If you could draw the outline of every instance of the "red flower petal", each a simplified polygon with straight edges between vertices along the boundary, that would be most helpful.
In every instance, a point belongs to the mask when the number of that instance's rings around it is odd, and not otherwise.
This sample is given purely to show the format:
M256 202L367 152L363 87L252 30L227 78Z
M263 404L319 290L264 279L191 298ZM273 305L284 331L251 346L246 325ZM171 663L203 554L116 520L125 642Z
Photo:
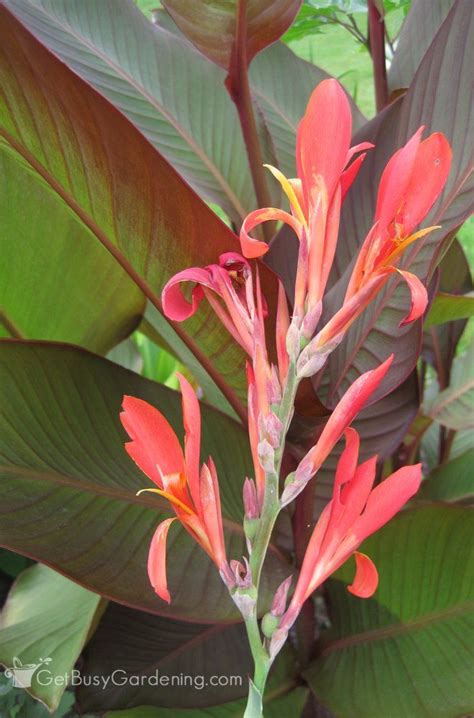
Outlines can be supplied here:
M269 245L262 241L252 238L249 233L257 226L267 221L281 221L289 225L299 237L301 233L301 223L287 212L276 208L263 208L252 211L245 219L241 228L239 237L243 255L248 258L256 258L265 254L269 249Z
M122 405L124 410L120 415L121 421L132 441L125 444L127 452L143 472L156 484L162 489L162 483L160 473L165 474L181 474L184 469L184 459L182 449L174 431L163 415L154 407L145 401L132 396L124 396Z
M159 524L152 539L148 557L148 574L151 584L158 596L169 604L171 600L167 586L166 565L166 541L169 528L176 518L171 518L165 520Z
M199 486L200 458L201 426L201 417L199 403L196 395L191 385L183 375L177 373L182 395L183 423L185 431L185 451L186 477L189 488L197 513L201 515L201 504Z
M403 467L376 486L370 494L364 512L354 524L353 533L358 545L366 538L388 522L418 490L421 482L421 464Z
M410 235L412 231L426 216L443 189L450 171L452 156L451 148L447 139L442 133L437 132L431 135L419 145L410 180L406 189L405 199L401 214L401 222L405 236Z
M305 200L307 208L319 191L319 185L314 183L317 176L323 177L328 195L329 204L347 162L352 129L352 120L350 106L346 95L340 84L333 78L320 83L313 92L308 103L305 115L298 129L296 154L298 175L302 181Z
M365 554L356 551L354 555L356 562L356 574L352 584L347 587L349 592L361 598L368 598L372 596L376 590L378 585L378 572L372 560Z
M169 318L176 321L182 321L193 315L197 309L204 296L201 284L212 288L212 282L209 273L206 269L198 268L189 268L174 275L166 284L162 292L162 301L164 314ZM191 282L197 284L192 291L190 302L183 296L180 285L184 282Z

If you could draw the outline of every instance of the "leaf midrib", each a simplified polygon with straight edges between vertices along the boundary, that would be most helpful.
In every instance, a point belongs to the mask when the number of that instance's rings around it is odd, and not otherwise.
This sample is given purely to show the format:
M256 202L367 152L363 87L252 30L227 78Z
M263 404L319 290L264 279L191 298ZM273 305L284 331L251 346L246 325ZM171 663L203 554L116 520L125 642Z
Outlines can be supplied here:
M33 171L38 174L89 230L92 234L110 253L130 278L163 316L161 299L154 293L148 283L143 279L116 245L110 240L93 219L23 144L19 142L4 128L0 128L0 133L13 150L29 164ZM173 330L196 358L211 379L230 403L244 425L246 421L246 412L235 391L227 384L213 367L212 363L197 346L189 335L178 324L167 320Z
M474 599L465 601L461 604L448 608L432 612L416 618L407 620L397 624L369 630L356 634L332 641L325 646L321 652L321 656L352 646L395 637L409 632L415 629L461 614L471 612L474 608Z
M32 4L29 0L29 4L33 11L33 15L37 11L42 14L54 25L63 32L69 35L79 43L83 44L92 55L96 55L124 81L128 83L144 99L158 112L162 115L185 141L213 176L228 198L238 214L242 219L246 216L247 212L217 167L195 141L157 99L146 91L132 76L125 72L121 66L114 63L109 56L101 52L99 48L88 41L83 35L79 33L69 25L62 22L55 16L51 15L43 6ZM101 91L87 80L80 76L85 81L89 83L97 93L103 96ZM45 47L63 62L65 61L53 50L49 46ZM9 5L11 11L24 25L20 15L16 14L14 8ZM145 136L140 128L133 123L137 130ZM37 36L28 26L28 31ZM121 109L117 108L123 114Z

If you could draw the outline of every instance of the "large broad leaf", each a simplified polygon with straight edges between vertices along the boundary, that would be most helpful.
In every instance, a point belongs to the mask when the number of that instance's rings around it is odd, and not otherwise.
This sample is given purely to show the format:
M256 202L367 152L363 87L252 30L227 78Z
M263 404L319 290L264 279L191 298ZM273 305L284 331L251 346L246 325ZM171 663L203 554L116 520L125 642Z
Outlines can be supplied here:
M85 652L85 662L82 671L84 685L78 689L78 699L82 709L88 711L123 708L139 705L197 708L240 698L248 692L248 674L252 673L252 659L243 624L209 626L159 617L111 604ZM90 676L114 676L124 676L123 681L110 681L107 686L91 684Z
M353 577L353 565L346 565L328 585L331 610L332 631L322 644L319 656L306 673L306 677L318 698L340 718L401 718L443 718L471 713L473 705L472 664L474 657L474 552L465 549L471 545L474 526L474 512L460 507L436 506L413 511L401 515L364 543L363 551L368 553L378 567L380 582L374 598L364 600L351 596L346 587Z
M206 59L185 40L159 26L154 27L131 1L115 2L108 0L98 3L94 0L7 0L7 4L19 19L50 49L124 113L202 196L221 205L236 222L254 206L254 194L236 110L224 87L225 73Z
M425 53L428 49L434 36L445 19L455 0L413 0L410 10L403 24L395 53L388 72L388 82L390 91L395 92L403 88L408 88Z
M67 685L64 676L72 670L99 613L100 596L85 589L45 566L38 564L25 570L17 579L11 589L0 616L0 662L14 674L16 682L24 686L31 695L45 703L52 712L56 709Z
M155 595L148 581L146 566L149 543L158 522L173 513L166 501L152 494L136 495L136 490L151 485L122 448L126 437L118 418L124 393L139 396L156 406L165 414L175 429L182 435L182 417L178 393L142 378L108 361L74 348L44 343L32 344L3 340L0 353L2 427L0 433L2 471L0 485L1 514L0 544L25 555L40 559L85 586L117 601L156 613L194 620L218 622L237 619L237 613L215 568L202 550L179 526L170 529L168 570L172 602L170 607ZM252 473L246 433L234 421L204 406L202 459L212 454L218 469L229 557L240 558L244 551L241 496L243 478ZM276 551L271 548L262 604L268 604L271 593L288 568Z
M159 293L166 280L174 273L190 265L211 263L221 252L235 249L237 245L234 235L198 197L128 121L105 100L44 48L2 6L0 27L1 37L0 69L4 101L1 107L3 125L2 134L19 173L24 172L25 166L67 212L88 231L87 238L105 253L110 254L157 309L161 309ZM198 318L187 323L185 333L181 325L174 327L173 335L178 336L197 357L205 381L206 373L218 385L238 412L243 413L238 397L245 394L243 354L207 307L203 307ZM29 265L34 266L36 246L30 245ZM220 391L215 389L209 399L218 404ZM272 289L267 285L266 295L271 299ZM99 273L93 277L99 281L103 273ZM56 314L61 311L62 302L56 308Z
M144 295L122 267L117 263L104 246L94 240L93 233L32 165L2 136L0 140L0 173L3 181L0 196L0 213L2 228L0 235L0 335L24 338L70 341L103 354L132 331L139 321L144 308ZM22 115L18 107L18 119Z
M450 385L436 396L434 400L428 402L424 412L437 422L453 430L461 430L474 428L474 340L465 354L457 358L454 362Z
M474 502L474 475L473 471L474 459L474 448L471 449L444 464L440 465L432 471L422 484L421 489L417 497L421 499L448 501L453 502L461 502L471 504Z
M473 203L474 113L469 91L474 60L474 46L471 41L474 24L474 6L470 1L457 0L427 52L405 97L393 104L362 131L358 138L374 138L376 149L371 151L345 202L335 275L343 270L344 274L327 299L326 312L330 313L341 304L351 263L373 220L377 184L384 165L390 154L403 144L423 123L429 131L444 131L453 146L453 165L446 188L425 221L425 225L442 224L443 228L432 233L425 243L416 243L403 264L424 279L430 276L439 257L443 241L471 212ZM353 324L343 342L331 356L326 373L326 401L330 406L360 373L380 363L392 351L396 359L379 392L384 393L397 387L413 369L419 352L420 322L399 328L398 324L406 314L409 303L408 290L396 279L389 282L386 289Z
M199 634L192 638L193 626L188 624L187 632L182 626L166 647L170 650L175 642L178 646L175 657L153 654L148 655L148 641L140 643L141 635L132 645L141 652L145 648L145 655L133 664L133 672L138 671L142 665L144 670L153 671L153 667L160 669L160 673L169 676L170 668L179 668L179 672L174 673L176 679L183 675L184 663L189 671L186 686L181 687L181 696L175 689L174 694L178 701L178 705L192 703L192 698L196 698L196 704L202 705L213 691L215 696L220 695L222 700L236 690L236 685L243 676L243 686L248 687L248 677L238 672L242 669L243 644L247 641L243 635L230 664L229 647L234 636L228 629L215 632L215 636ZM263 700L265 718L285 718L289 715L300 716L308 695L308 688L301 686L295 687L301 680L295 675L296 663L292 650L285 649L280 655L271 670ZM148 705L122 710L107 712L104 718L241 718L245 710L246 698L225 702L203 708L167 708ZM217 666L215 652L213 665L202 653L205 648L218 649L218 643L222 640L224 633L228 633L230 641L219 656L226 662ZM222 676L220 688L205 685L196 696L197 688L211 675ZM156 636L158 646L163 648L168 632L165 627L164 633ZM98 692L80 691L87 698L100 700ZM86 667L99 666L97 655L87 660ZM154 703L165 703L160 698L162 689L155 689ZM123 635L122 652L129 644L127 637ZM158 625L150 625L152 637L156 633ZM165 687L164 692L165 699L173 693ZM96 643L92 642L89 653L93 654ZM110 665L110 659L104 655L105 666ZM188 647L190 656L182 655ZM125 661L128 666L131 660L125 655ZM228 673L223 673L222 667L228 668ZM186 636L192 639L186 643Z

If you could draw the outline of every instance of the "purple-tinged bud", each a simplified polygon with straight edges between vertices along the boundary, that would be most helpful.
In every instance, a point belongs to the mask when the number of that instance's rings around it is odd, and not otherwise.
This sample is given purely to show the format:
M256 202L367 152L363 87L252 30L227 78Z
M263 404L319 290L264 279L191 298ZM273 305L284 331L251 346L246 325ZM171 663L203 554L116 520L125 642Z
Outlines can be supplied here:
M274 659L281 649L286 641L288 636L288 629L283 629L277 628L273 633L271 639L269 647L269 653L272 660Z
M243 487L243 501L245 513L245 518L250 519L258 518L259 514L259 510L256 487L255 483L252 479L246 478Z
M258 420L259 434L262 441L266 439L273 448L277 448L280 445L281 435L283 429L283 425L280 419L272 412L271 412L264 416L263 414L259 414Z
M288 476L285 482L285 486L280 501L281 506L284 507L292 501L299 495L313 475L314 473L314 468L312 462L306 462L303 460L297 468L297 470Z
M322 313L322 301L320 300L317 304L308 311L304 318L302 328L302 335L305 339L310 340L315 332L316 328Z
M237 560L230 560L230 568L234 576L237 588L242 589L246 589L252 587L252 575L248 561L244 556L243 563Z
M282 392L277 367L272 364L271 368L272 378L271 382L269 386L269 403L274 405L278 405L281 401L282 396Z
M296 362L300 353L300 330L293 318L287 333L286 338L286 348L290 361Z
M284 613L286 609L286 605L288 594L289 589L291 585L292 579L292 575L290 575L281 583L276 592L272 603L271 610L271 614L276 617L281 617Z
M265 439L259 442L257 448L258 456L260 464L264 471L268 473L274 473L275 469L275 454L274 449L268 441Z

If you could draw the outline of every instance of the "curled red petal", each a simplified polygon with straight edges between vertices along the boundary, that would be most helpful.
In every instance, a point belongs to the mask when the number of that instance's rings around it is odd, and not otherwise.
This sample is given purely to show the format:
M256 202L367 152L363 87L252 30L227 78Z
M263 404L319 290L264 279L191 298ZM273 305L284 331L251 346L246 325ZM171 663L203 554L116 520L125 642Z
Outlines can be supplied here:
M250 213L245 219L242 225L239 236L243 255L248 258L256 258L265 254L269 250L269 245L250 236L250 232L257 226L267 221L281 221L289 225L299 237L301 232L301 223L290 214L282 210L275 208L264 208L258 209Z
M148 574L151 584L158 596L169 604L171 600L167 585L166 564L166 542L169 529L171 524L177 519L173 517L165 520L159 524L153 536L148 557Z
M400 322L400 326L410 323L421 317L425 312L428 302L428 296L426 288L417 276L407 271L397 269L397 271L407 283L411 297L411 305L410 310L406 317Z
M207 269L197 268L189 268L174 275L166 284L162 292L162 301L164 314L170 319L177 321L182 321L193 315L197 309L204 296L201 285L213 288L211 277ZM182 293L180 285L185 282L190 282L196 284L192 291L190 303Z
M122 406L124 410L120 415L121 422L132 440L124 445L127 452L143 472L156 484L162 488L161 474L179 474L183 472L184 466L184 458L180 443L174 431L164 416L154 407L144 400L129 396L124 396Z
M356 563L356 573L352 584L347 587L349 592L361 598L370 598L375 592L378 585L378 572L372 560L365 554L356 551L354 555Z

